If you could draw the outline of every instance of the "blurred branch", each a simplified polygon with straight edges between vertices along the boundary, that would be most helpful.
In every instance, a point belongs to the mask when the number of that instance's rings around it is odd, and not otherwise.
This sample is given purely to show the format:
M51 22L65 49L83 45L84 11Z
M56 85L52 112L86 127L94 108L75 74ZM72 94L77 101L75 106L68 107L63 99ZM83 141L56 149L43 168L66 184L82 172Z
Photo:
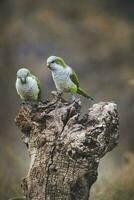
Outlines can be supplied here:
M88 200L91 186L97 180L97 171L100 158L104 156L107 152L112 150L118 144L118 116L116 104L108 102L102 102L94 105L89 110L87 114L80 118L81 101L70 103L61 100L59 101L52 100L42 104L35 106L27 104L21 106L20 110L15 120L16 125L22 130L24 142L27 143L28 149L31 159L30 169L27 176L22 180L22 185L26 198L32 200L38 199L41 200L55 199L60 200L68 199L77 200Z

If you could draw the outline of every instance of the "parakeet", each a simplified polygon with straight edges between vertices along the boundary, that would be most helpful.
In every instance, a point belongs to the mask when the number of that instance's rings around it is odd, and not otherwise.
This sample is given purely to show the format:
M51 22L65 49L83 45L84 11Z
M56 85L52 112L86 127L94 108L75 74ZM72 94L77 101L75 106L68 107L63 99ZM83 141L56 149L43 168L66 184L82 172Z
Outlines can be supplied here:
M30 71L29 70L25 68L22 68L17 71L16 88L18 95L20 96L21 100L26 101L39 101L40 99L41 91L40 82L36 76L32 75Z
M73 101L75 98L74 94L80 94L80 95L92 100L94 99L88 95L84 90L80 88L79 81L79 80L75 72L71 67L67 65L61 57L54 56L50 56L47 60L47 67L51 70L53 79L57 90L60 93L66 92L70 92L72 95L72 97Z

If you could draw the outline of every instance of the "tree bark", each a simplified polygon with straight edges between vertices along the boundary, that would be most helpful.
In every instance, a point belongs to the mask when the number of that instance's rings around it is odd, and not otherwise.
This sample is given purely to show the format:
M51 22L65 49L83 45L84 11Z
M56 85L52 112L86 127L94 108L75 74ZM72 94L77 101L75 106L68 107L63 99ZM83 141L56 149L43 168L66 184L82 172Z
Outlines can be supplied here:
M22 105L18 114L15 120L16 125L21 129L24 142L26 143L31 160L29 171L26 177L22 181L22 188L27 199L32 200L88 200L91 186L97 180L97 171L100 159L108 152L112 150L117 145L119 136L118 131L119 122L116 104L109 102L101 102L92 106L84 116L80 116L81 104L79 100L75 102L71 103L60 100L53 100L35 105L26 104Z

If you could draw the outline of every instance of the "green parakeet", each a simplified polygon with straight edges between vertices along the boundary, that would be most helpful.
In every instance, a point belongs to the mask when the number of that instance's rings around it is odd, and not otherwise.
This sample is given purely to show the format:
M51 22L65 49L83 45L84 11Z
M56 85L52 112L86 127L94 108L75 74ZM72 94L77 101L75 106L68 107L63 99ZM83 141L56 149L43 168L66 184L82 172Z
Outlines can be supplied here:
M16 88L17 92L21 99L21 100L26 101L36 101L40 100L41 91L40 82L36 76L32 75L30 71L29 70L25 68L22 68L17 71Z
M47 60L47 67L51 70L53 79L57 90L60 93L66 92L70 92L73 96L73 101L74 99L74 94L80 94L80 95L85 97L91 100L93 100L93 98L88 95L84 90L80 88L79 80L75 72L71 67L67 65L61 57L54 56L50 56Z

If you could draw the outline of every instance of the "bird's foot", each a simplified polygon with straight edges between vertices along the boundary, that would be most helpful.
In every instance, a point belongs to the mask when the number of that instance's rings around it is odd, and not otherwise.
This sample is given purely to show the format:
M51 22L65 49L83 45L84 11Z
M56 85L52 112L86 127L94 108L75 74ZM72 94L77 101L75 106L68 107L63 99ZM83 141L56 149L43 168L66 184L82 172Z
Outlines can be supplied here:
M57 98L55 99L59 99L58 100L62 98L63 92L53 91L50 93L55 97Z
M52 91L51 94L55 97L57 97L58 93L57 95L57 91Z
M75 99L76 101L75 95L71 95L71 102L75 102Z
M28 104L28 101L22 100L22 103L21 101L20 106L24 106L24 105Z
M22 106L29 105L32 107L37 107L39 103L38 101L23 101L19 104Z
M60 100L61 98L62 100L63 92L57 92L57 96Z
M72 103L76 104L74 103L78 104L76 103L80 104L81 100L80 102L80 98L76 98L75 95L72 95L70 98L71 103L74 104Z
M36 108L37 108L37 107L39 104L39 102L37 101L31 101L28 103L31 107Z

